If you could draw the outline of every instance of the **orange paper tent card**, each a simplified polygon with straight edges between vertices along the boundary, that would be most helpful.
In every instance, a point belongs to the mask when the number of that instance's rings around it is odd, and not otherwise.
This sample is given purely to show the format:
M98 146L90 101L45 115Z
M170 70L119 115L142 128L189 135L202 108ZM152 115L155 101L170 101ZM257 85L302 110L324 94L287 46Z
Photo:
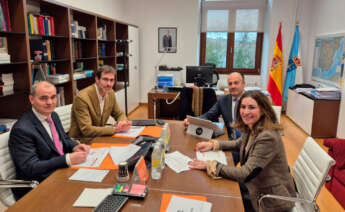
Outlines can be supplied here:
M118 169L118 166L114 164L114 163L110 155L111 154L107 154L100 166L96 167L90 167L72 166L71 168L77 169L81 168L94 169L109 170L113 170ZM109 143L92 143L90 147L92 148L90 149L99 148L109 148L114 146L117 147L121 147L128 146L128 144Z
M161 127L153 126L146 126L143 131L138 135L141 136L149 136L157 138L159 138L161 134L162 129ZM122 135L115 134L111 137L126 138L136 138L134 137L122 136Z
M172 196L176 196L190 199L197 200L205 202L207 201L207 198L204 196L188 195L182 195L172 194L164 193L162 196L162 200L161 205L160 212L165 212L167 209L172 198Z

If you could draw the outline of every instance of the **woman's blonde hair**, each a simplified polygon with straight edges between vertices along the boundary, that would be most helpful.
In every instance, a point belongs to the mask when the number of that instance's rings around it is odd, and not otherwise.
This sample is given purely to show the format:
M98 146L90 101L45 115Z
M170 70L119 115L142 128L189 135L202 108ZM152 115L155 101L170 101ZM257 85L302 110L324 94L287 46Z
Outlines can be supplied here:
M237 108L235 112L236 114L237 119L235 123L231 126L242 132L249 133L250 131L249 127L244 123L240 115L240 111L241 105L243 99L249 97L256 101L262 114L258 121L254 124L253 131L254 135L264 130L282 130L282 126L278 123L277 118L269 100L267 96L266 96L260 91L256 90L254 91L247 91L243 94L239 100Z

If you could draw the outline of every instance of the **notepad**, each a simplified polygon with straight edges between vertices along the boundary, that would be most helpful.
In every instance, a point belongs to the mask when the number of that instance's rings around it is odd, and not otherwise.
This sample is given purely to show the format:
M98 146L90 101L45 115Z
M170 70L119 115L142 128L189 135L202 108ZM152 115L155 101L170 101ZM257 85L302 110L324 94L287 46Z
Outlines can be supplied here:
M199 201L206 202L207 200L205 196L187 195L183 195L168 193L163 193L162 198L160 210L160 212L165 212L167 209L173 196L181 197Z
M109 170L104 170L86 169L82 169L82 168L78 170L68 179L71 180L79 181L94 182L101 182L104 178L109 172Z
M173 195L166 211L167 212L176 212L180 211L184 212L211 212L212 204L213 203L208 202L204 202L202 201L185 198Z
M113 192L113 188L99 189L85 188L73 205L75 207L95 207L104 199Z
M200 160L205 161L212 160L210 161L215 160L225 165L227 165L227 160L224 152L222 151L213 151L203 152L197 151L196 154L197 159Z

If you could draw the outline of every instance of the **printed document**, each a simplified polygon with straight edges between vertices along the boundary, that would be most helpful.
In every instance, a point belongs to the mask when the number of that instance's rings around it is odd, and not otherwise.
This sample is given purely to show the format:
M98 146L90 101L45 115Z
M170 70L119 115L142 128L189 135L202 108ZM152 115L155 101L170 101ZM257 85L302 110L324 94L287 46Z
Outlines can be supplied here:
M173 195L170 202L166 212L211 212L212 205L213 204L209 202L205 202L197 200L189 199Z
M131 126L131 127L128 131L124 132L120 132L115 134L117 136L130 137L134 137L134 138L138 136L139 136L140 133L144 130L145 126Z
M100 166L100 165L108 153L109 152L109 148L91 148L88 154L85 162L78 164L74 165L76 166L83 167L96 167Z
M114 188L99 189L85 188L73 205L75 207L95 207L99 205L102 200L106 198L106 196L110 195L112 193L113 189Z
M211 151L203 152L197 151L196 154L197 159L202 161L215 160L225 165L227 165L227 160L224 152L222 151Z
M110 147L110 151L109 152L112 159L115 165L117 165L121 162L125 161L134 155L140 148L140 146L133 144L129 144L128 146L120 147Z
M68 179L71 180L79 181L96 182L101 182L107 174L108 174L109 170L105 170L87 169L81 169L83 168L79 169Z
M189 161L192 161L192 159L188 157L177 151L176 151L172 153L167 153L165 156L165 162L169 168L170 168L177 173L179 173L183 171L190 170L188 164Z

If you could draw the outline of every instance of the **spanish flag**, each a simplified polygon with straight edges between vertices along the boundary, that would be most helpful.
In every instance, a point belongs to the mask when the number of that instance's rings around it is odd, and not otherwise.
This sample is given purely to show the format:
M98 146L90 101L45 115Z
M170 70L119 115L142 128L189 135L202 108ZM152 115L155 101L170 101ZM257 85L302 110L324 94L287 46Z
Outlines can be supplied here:
M267 89L270 94L273 101L274 105L279 106L281 106L282 98L282 84L283 86L282 80L283 66L282 45L281 29L281 25L280 23L279 29L274 48L272 64L270 70L269 79Z

